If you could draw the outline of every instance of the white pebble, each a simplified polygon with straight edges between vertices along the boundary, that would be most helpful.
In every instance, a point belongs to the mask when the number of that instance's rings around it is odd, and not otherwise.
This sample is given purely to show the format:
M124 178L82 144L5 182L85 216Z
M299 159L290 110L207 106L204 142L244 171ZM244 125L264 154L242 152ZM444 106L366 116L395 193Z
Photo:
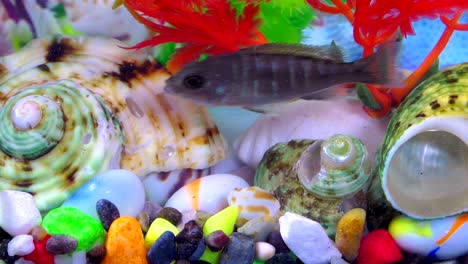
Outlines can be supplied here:
M57 264L86 264L86 253L83 249L82 251L76 252L74 252L72 256L66 255L55 255L54 258L54 263Z
M20 258L13 263L18 264L35 264L34 262L27 260L23 258Z
M266 261L274 256L276 252L276 250L274 246L268 243L264 242L256 242L255 245L256 259L257 259L261 261Z
M13 237L13 238L8 244L8 246L7 251L9 256L24 256L34 251L34 247L33 238L31 235L20 235Z
M288 212L279 219L281 237L292 252L306 264L329 264L333 256L341 257L341 254L330 239L321 225L317 222L300 215Z
M230 192L236 188L242 188L250 186L245 180L235 175L229 174L214 174L200 178L182 187L169 198L164 207L172 207L182 212L193 210L201 210L213 214L227 207L228 203L227 198Z
M33 196L30 194L25 192L8 190L0 191L0 227L2 228L13 237L19 235L29 233L33 227L40 224L42 219L41 215L35 203Z

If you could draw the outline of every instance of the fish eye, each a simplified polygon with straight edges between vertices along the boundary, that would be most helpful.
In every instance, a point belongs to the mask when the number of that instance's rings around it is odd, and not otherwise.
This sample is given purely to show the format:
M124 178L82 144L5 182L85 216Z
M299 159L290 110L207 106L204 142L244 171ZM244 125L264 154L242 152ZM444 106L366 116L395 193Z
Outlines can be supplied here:
M205 82L205 79L202 77L198 75L192 75L185 77L184 81L183 81L185 86L190 89L198 89L202 88Z

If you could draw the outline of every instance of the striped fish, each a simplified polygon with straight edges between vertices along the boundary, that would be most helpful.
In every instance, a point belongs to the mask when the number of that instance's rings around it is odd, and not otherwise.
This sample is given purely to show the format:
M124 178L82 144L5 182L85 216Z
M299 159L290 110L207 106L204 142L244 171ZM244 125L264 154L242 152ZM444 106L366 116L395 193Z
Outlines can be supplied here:
M271 43L244 49L233 53L208 58L202 61L190 63L166 81L165 91L171 94L178 95L204 105L224 105L248 107L276 103L300 98L307 99L324 99L336 97L338 93L343 95L342 84L353 83L364 83L396 86L398 81L402 84L395 68L395 63L399 44L386 44L376 53L368 57L352 62L344 62L343 53L335 44L324 46L312 46L297 44L291 44Z

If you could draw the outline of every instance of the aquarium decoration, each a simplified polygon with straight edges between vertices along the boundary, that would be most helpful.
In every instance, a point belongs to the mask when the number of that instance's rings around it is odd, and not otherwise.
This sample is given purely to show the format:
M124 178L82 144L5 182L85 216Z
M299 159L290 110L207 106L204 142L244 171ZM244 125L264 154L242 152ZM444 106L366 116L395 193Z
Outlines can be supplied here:
M308 264L349 263L468 263L468 53L454 39L468 35L468 1L462 0L141 0L0 0L0 263L75 264L166 263L304 263ZM245 99L265 97L270 104L227 106L226 100L215 107L193 102L183 93L170 93L171 80L179 78L178 85L183 88L190 69L207 70L200 66L227 57L215 67L229 66L225 75L211 69L220 82L211 82L212 94L225 95L229 86L235 84L231 99L240 88ZM303 96L289 100L268 101L275 85L272 72L290 84L309 71L305 59L314 59L318 80L329 79L317 97ZM359 62L373 62L376 54L387 54L379 65L393 65L394 61L405 61L379 76L384 84L397 72L399 87L358 83L335 85L340 74L361 73L359 81L376 81L373 63L359 68ZM440 39L433 45L426 34L432 22L440 27ZM255 76L267 64L266 95ZM187 79L195 95L208 76ZM428 47L412 53L411 39L417 39ZM229 57L248 53L241 68ZM273 62L271 51L288 54ZM400 59L392 52L385 53L385 47L406 56ZM322 47L305 47L308 41ZM275 87L289 91L283 82Z

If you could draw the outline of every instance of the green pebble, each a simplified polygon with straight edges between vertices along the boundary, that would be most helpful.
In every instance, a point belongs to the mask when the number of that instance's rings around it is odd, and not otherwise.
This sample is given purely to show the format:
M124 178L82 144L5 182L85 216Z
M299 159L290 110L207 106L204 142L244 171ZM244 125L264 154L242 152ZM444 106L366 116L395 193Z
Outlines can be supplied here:
M42 226L50 235L68 235L77 238L78 244L76 252L83 250L87 251L91 250L96 243L103 244L105 237L105 231L100 221L97 220L78 209L73 207L59 207L50 211L44 218L42 222Z
M238 216L239 212L237 206L233 205L226 208L220 211L208 218L203 227L204 237L211 233L218 230L222 230L225 234L229 236L233 232ZM215 252L211 251L207 246L206 249L200 259L208 262L213 264L218 263L219 258L222 251Z
M254 259L254 260L253 264L264 264L265 262L260 260Z

